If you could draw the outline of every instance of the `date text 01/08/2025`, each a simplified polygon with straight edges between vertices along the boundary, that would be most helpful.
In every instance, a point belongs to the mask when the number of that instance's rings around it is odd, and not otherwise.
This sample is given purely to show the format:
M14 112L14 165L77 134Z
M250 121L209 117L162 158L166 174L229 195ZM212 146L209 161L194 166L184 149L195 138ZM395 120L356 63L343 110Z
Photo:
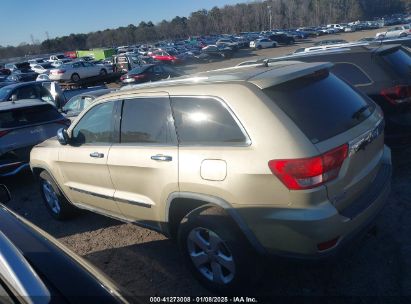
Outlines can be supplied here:
M258 303L257 299L253 297L244 297L240 296L236 297L204 297L150 297L150 303Z

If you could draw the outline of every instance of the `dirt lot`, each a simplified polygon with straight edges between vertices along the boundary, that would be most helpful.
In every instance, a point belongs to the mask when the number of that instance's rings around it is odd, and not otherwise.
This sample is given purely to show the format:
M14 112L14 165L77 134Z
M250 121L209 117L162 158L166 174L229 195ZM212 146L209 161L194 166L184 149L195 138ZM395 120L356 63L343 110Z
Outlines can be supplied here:
M411 189L410 185L411 163L405 160L411 156L404 152L400 155L394 155L394 159L401 160L401 165L395 165L392 191L386 207L376 221L377 229L352 244L352 246L340 259L318 264L302 264L280 260L268 262L263 279L255 291L255 295L286 296L353 296L352 301L358 303L358 296L386 296L389 300L391 296L411 295L411 207ZM53 220L48 214L41 200L38 187L29 173L0 181L10 187L13 199L8 206L60 240L70 248L90 261L133 295L191 295L193 296L210 294L198 284L183 266L175 245L160 234L129 224L125 224L105 217L85 212L73 220L64 223ZM284 54L306 44L259 51L242 52L248 55L217 63L187 66L186 70L195 71L226 67L250 58L264 57ZM376 31L337 35L351 41L366 36L373 36Z

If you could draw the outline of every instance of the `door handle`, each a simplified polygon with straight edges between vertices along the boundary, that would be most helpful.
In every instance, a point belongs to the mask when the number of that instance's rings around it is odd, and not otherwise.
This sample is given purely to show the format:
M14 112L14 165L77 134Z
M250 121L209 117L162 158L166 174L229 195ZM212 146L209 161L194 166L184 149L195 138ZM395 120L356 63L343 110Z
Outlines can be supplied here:
M167 162L172 161L172 157L171 156L163 155L159 155L161 154L152 156L151 157L152 160L161 161L165 161Z
M103 158L104 156L104 154L102 153L96 152L92 152L94 153L90 153L90 157L95 158Z

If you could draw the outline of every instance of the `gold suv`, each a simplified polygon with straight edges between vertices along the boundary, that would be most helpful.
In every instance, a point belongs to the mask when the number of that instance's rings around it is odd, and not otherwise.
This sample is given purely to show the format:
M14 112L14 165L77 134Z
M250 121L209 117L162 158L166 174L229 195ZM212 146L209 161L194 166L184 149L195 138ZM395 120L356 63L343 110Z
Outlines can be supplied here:
M384 205L390 189L391 171L391 152L384 144L384 119L378 106L329 72L331 63L278 62L206 72L190 77L140 85L101 97L81 114L69 128L59 130L57 137L37 145L31 152L31 169L39 179L45 204L54 218L64 219L72 215L75 207L88 210L154 229L177 239L187 264L197 278L209 288L220 291L236 289L250 279L255 254L275 254L299 257L321 257L334 252L355 235L366 228Z

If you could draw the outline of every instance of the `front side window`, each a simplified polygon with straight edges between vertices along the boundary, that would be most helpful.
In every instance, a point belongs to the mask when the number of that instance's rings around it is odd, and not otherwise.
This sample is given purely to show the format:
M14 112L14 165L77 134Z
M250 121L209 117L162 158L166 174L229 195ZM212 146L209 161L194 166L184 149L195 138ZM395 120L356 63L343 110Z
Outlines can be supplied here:
M220 101L214 98L208 97L203 98L197 97L172 97L172 106L178 138L181 145L208 145L212 146L243 145L248 145L248 138L242 130L234 117L226 106Z
M160 144L164 145L175 144L175 133L171 111L169 97L158 98L138 98L130 100L125 100L123 106L121 126L121 132L120 139L121 143L148 144Z
M112 143L114 139L114 127L115 101L112 101L100 104L99 104L94 107L87 112L81 119L78 124L74 128L72 134L73 142L78 145L87 144L95 144Z

